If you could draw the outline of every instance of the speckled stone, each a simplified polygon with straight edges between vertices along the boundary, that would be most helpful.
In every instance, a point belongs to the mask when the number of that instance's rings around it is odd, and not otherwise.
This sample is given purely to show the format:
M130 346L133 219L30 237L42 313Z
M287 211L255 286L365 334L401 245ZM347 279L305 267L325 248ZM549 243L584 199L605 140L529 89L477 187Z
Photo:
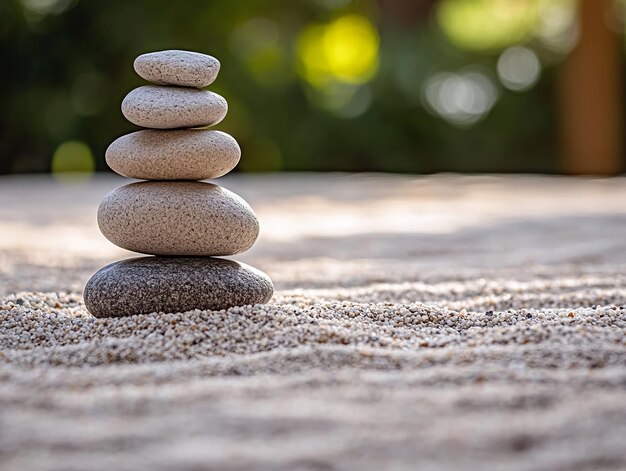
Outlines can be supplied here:
M157 84L172 85L190 87L204 87L214 82L220 69L220 64L218 60L211 56L195 52L179 50L167 50L149 53L138 56L134 62L134 68L138 75L144 79Z
M159 129L171 129L209 126L217 124L225 117L228 108L226 100L222 96L209 91L190 88L147 85L132 90L124 99L121 106L123 115L132 123L143 127Z
M238 163L241 155L240 147L232 136L220 131L208 130L143 130L120 137L111 144L106 152L106 161L110 168L121 175L132 178L152 180L199 180L217 178L230 172Z
M108 194L100 204L97 220L101 231L108 240L122 248L136 252L158 255L201 256L230 255L245 251L253 245L259 233L259 223L252 209L241 197L217 185L203 182L161 182L151 181L134 183L120 187Z
M202 257L189 258L141 257L115 262L101 269L91 277L84 289L84 298L87 309L96 317L120 317L157 312L169 313L190 311L195 309L204 310L219 310L237 306L265 303L271 299L273 292L272 282L266 274L250 266L234 261L216 258Z

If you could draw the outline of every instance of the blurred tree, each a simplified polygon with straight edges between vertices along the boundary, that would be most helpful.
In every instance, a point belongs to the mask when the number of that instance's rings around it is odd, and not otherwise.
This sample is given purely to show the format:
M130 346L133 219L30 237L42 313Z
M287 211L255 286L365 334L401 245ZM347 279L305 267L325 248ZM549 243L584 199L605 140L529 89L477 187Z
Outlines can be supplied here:
M226 1L110 0L101 3L82 0L5 0L0 3L0 51L6 71L0 75L0 173L49 171L68 168L105 170L103 152L113 139L134 129L120 114L119 106L126 93L143 82L132 70L133 58L144 52L172 48L196 50L215 55L223 63L219 78L211 87L229 101L229 114L219 128L236 136L243 152L240 171L305 170L424 172L449 171L490 172L553 172L558 170L555 69L576 42L574 0L416 0L302 0L290 2L275 0Z
M612 175L620 173L624 169L623 68L623 36L614 26L622 27L617 20L616 3L611 0L580 0L580 38L577 45L565 62L561 75L561 112L563 156L562 167L569 174L597 174Z

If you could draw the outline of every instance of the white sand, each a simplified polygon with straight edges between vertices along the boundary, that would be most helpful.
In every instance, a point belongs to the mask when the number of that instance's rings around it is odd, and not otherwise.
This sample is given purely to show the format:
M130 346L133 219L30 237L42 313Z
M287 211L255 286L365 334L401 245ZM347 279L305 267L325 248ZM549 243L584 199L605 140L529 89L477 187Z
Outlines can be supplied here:
M110 245L97 231L94 214L101 196L125 180L102 176L87 184L62 185L44 177L0 178L0 470L278 469L335 470L371 469L626 470L626 192L626 179L599 180L534 177L430 177L279 175L259 177L226 177L219 182L245 197L257 211L263 227L259 244L239 259L265 270L275 281L278 293L270 305L219 311L96 320L85 311L80 292L89 275L108 261L132 255Z

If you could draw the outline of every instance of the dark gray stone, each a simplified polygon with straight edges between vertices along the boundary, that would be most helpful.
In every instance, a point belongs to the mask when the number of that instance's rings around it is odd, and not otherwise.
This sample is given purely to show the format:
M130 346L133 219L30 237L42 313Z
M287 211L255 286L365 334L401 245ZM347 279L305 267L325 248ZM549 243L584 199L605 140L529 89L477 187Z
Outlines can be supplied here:
M86 307L96 317L119 317L156 312L183 312L196 309L205 310L219 310L237 306L269 302L273 294L273 284L267 275L254 268L236 261L209 257L142 257L115 262L104 267L94 274L85 287L84 296Z

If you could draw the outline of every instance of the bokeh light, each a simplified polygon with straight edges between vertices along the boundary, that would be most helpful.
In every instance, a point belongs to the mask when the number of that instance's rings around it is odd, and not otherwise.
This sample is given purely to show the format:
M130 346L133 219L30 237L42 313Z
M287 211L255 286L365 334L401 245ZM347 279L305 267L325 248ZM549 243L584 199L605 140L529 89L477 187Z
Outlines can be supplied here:
M488 76L479 70L466 70L458 73L446 72L441 72L434 75L428 80L424 89L423 99L427 107L432 113L441 117L452 124L459 126L470 126L480 121L491 109L498 99L498 92L494 84Z
M366 85L358 85L337 82L330 83L323 89L307 89L306 92L310 102L340 118L349 119L355 118L363 114L370 107L372 100L372 94L370 88Z
M437 7L436 14L439 24L444 32L454 44L463 48L475 50L485 50L503 48L526 40L532 33L538 18L539 4L536 0L441 0Z
M50 14L59 14L75 4L77 0L21 0L25 8L34 13L43 15Z
M577 42L579 34L578 24L576 20L576 5L575 0L544 0L541 4L541 10L535 34L546 48L551 51L561 55L566 54L572 50Z
M276 22L268 18L258 17L247 21L233 31L230 40L233 51L241 60L254 78L265 85L272 86L278 86L288 82L293 75L288 63L288 56L285 45L280 40L281 32Z
M575 46L578 36L576 17L576 0L441 0L437 7L436 16L439 24L446 36L456 45L465 49L482 51L501 49L528 41L535 37L539 39L548 50L562 55L567 53Z
M533 87L539 80L541 73L541 64L538 57L531 49L524 47L517 46L509 48L502 53L498 60L497 67L498 75L501 82L506 88L515 91L524 91Z
M372 78L378 67L379 36L375 26L365 17L356 13L339 17L327 24L310 26L303 31L298 42L298 54L301 66L300 71L303 76L311 85L322 88L335 81L353 84L363 83Z
M94 157L89 147L81 141L68 141L61 144L55 151L52 158L51 166L51 170L54 175L63 177L67 175L77 175L88 176L95 171L95 164Z

